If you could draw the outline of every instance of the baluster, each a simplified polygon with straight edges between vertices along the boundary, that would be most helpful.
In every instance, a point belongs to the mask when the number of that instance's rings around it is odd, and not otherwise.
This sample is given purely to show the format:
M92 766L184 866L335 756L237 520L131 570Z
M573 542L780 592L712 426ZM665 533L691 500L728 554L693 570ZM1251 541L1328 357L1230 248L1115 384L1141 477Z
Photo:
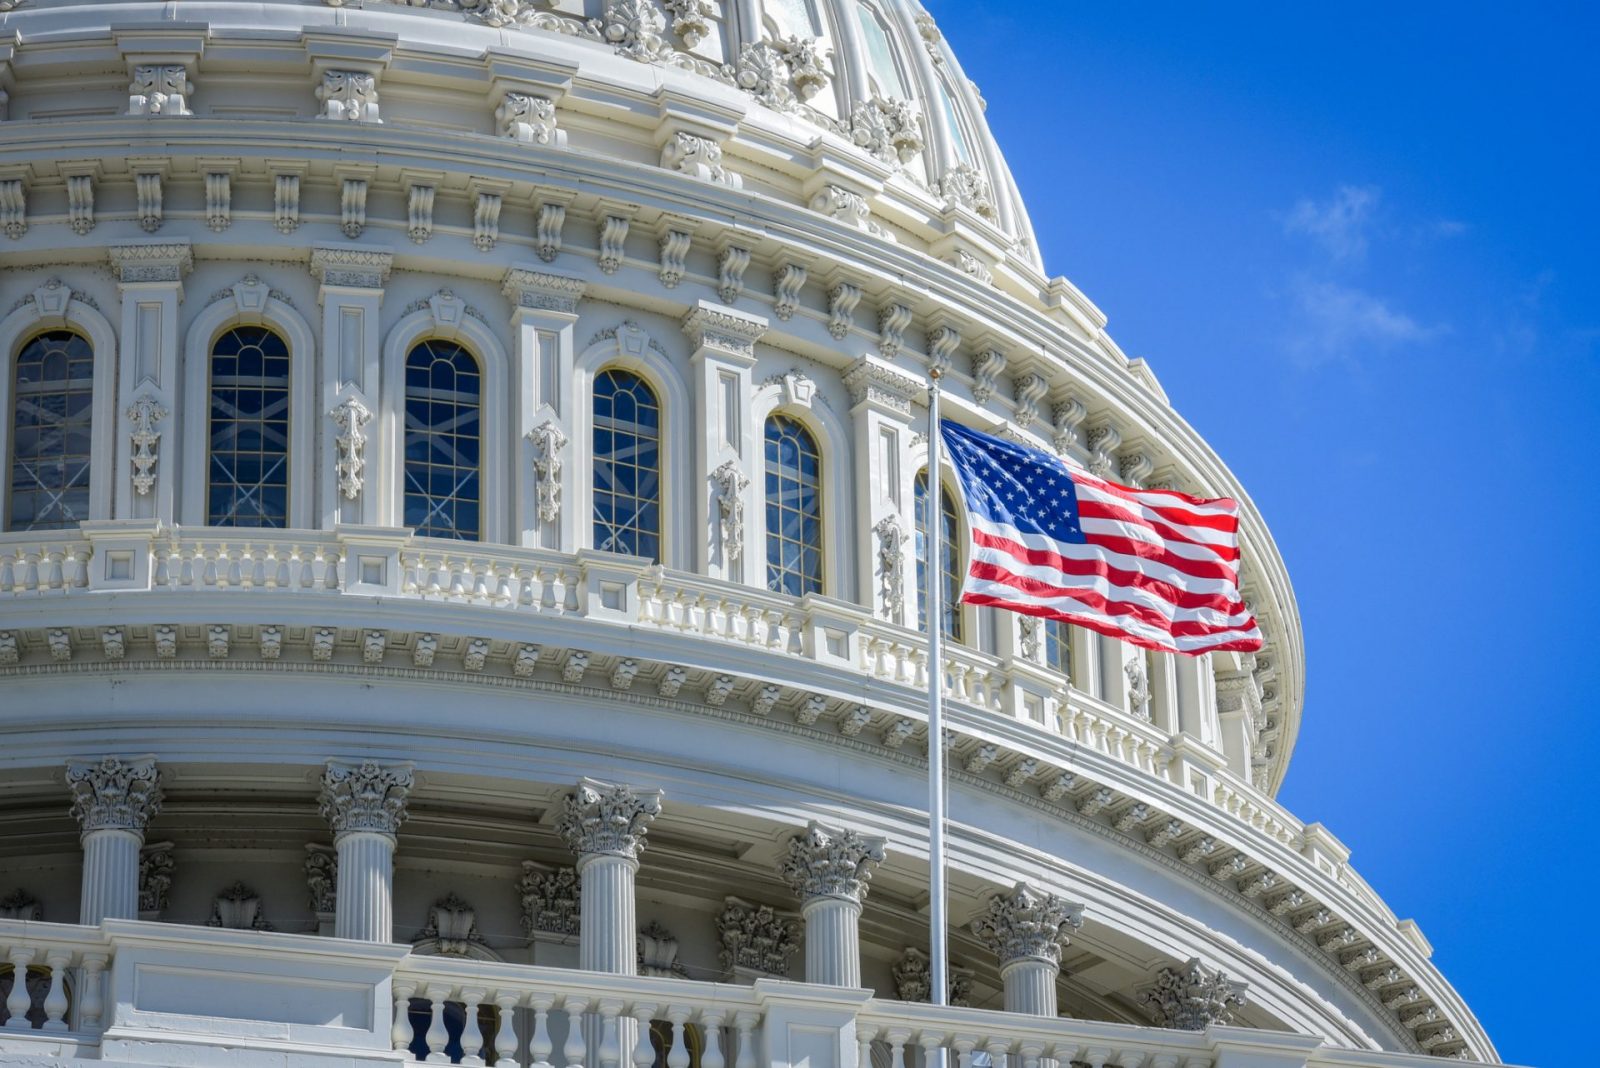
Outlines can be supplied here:
M317 546L314 551L310 566L311 576L311 588L316 591L325 588L324 583L327 570L327 561L322 546Z
M554 1068L549 1059L553 1046L548 1029L548 1014L555 1001L554 995L537 993L530 996L529 1001L535 1015L534 1029L529 1045L530 1062L528 1068Z
M514 603L515 597L512 586L512 570L509 566L501 565L494 569L496 581L493 597L494 605L503 607Z
M1008 1051L1010 1044L1009 1040L999 1036L990 1036L983 1046L988 1054L991 1062L991 1068L1007 1068Z
M35 553L28 553L25 558L26 564L23 587L27 592L35 592L39 589L40 579L39 555Z
M445 565L450 579L446 597L454 602L464 599L466 584L462 562L457 558L450 558Z
M759 1016L753 1011L741 1011L735 1017L735 1026L737 1037L737 1047L734 1068L756 1068L756 1055L753 1031L759 1020ZM861 1063L866 1068L870 1068L870 1061L865 1061Z
M943 1048L945 1036L939 1031L922 1030L917 1036L917 1042L923 1051L922 1068L931 1068L935 1063L935 1056L934 1051Z
M294 545L288 549L284 564L286 588L292 592L298 592L302 589L303 579L306 569L300 545Z
M636 1040L631 1056L633 1068L651 1068L654 1062L655 1053L651 1040L651 1022L657 1010L657 1005L646 1003L634 1003L630 1009L630 1014L635 1022Z
M910 1036L910 1031L901 1029L890 1029L887 1034L891 1052L891 1068L906 1068L905 1053L905 1045Z
M334 589L343 589L344 585L343 579L345 558L335 549L328 551L328 587Z
M479 1006L489 992L482 988L463 988L460 992L460 998L464 1008L464 1023L460 1041L462 1055L457 1064L473 1066L482 1066L486 1063L483 1054L485 1043L479 1021Z
M64 578L61 552L57 551L49 554L49 567L47 588L52 590L64 588Z
M704 1035L701 1068L725 1068L725 1059L722 1049L722 1027L725 1014L722 1009L707 1009L700 1014L700 1020Z
M957 1034L952 1043L957 1053L957 1068L973 1068L972 1061L974 1048L977 1044L976 1036Z
M492 569L490 565L474 560L468 560L468 566L473 578L473 584L471 598L473 603L481 604L489 599L488 576Z
M18 946L12 946L9 956L13 968L13 985L5 1003L8 1014L4 1027L14 1029L31 1029L32 1023L26 1018L31 1006L31 997L27 982L27 969L35 954L35 949Z
M533 569L521 567L515 570L515 591L514 600L516 605L520 607L531 607L534 611L538 611L540 607L537 589L535 585L537 572Z
M259 550L251 545L246 545L238 555L239 565L239 586L246 590L252 589L256 584Z
M498 1011L495 1031L491 1037L490 1045L495 1055L495 1068L519 1068L519 1063L516 1059L519 1043L519 1037L515 1029L515 1013L520 998L519 994L502 992L496 994L493 999ZM545 1041L545 1053L548 1053L549 1043L547 1035ZM545 1010L540 1010L541 1019Z
M568 1031L566 1041L563 1047L564 1068L580 1068L585 1065L586 1056L585 1023L585 1014L588 1010L588 999L568 994L563 1000L562 1006L567 1018Z
M394 1006L391 1030L391 1043L393 1050L408 1051L413 1037L413 1029L409 1018L410 1000L416 989L416 984L407 980L395 979L392 985L394 996Z
M239 549L226 546L219 551L219 564L216 585L219 589L226 589L230 587L239 585Z
M450 1063L450 1059L445 1050L449 1036L444 1020L446 1000L450 991L449 987L428 986L423 992L422 996L430 1001L431 1013L430 1023L424 1039L427 1050L424 1060L429 1063Z
M0 593L15 593L16 576L13 556L8 554L0 556Z
M72 957L71 951L64 949L53 949L47 952L46 961L51 973L49 987L43 1002L43 1007L46 1017L41 1029L48 1031L65 1031L69 1028L63 1018L69 1006L64 984L65 974Z
M1023 1068L1040 1068L1040 1058L1043 1052L1043 1047L1038 1042L1023 1041L1020 1051ZM1102 1068L1104 1058L1103 1054L1100 1065L1091 1061L1092 1068Z
M79 1030L86 1034L97 1034L101 1029L101 1016L103 1012L103 971L109 959L106 954L94 952L85 952L82 958L82 974L79 995Z
M69 547L66 551L63 572L63 590L69 590L86 585L85 569L79 556L76 547Z
M565 613L567 609L567 595L568 585L564 569L557 567L553 569L551 584L551 610L553 614L560 615Z
M286 557L286 551L275 547L270 547L265 550L264 557L264 585L269 589L279 589L282 583L281 578L285 571L284 564Z
M872 1045L876 1032L875 1028L863 1025L858 1018L857 1029L858 1053L858 1066L865 1066L865 1068L871 1068L872 1062Z
M670 1006L666 1015L672 1024L671 1046L666 1059L667 1068L689 1068L691 1058L685 1041L685 1024L690 1014L688 1010L680 1006Z
M600 1038L598 1056L600 1068L620 1068L621 1054L620 1028L619 1021L624 1004L620 1001L603 999L599 1002L598 1009L600 1024ZM631 1059L632 1050L628 1052Z

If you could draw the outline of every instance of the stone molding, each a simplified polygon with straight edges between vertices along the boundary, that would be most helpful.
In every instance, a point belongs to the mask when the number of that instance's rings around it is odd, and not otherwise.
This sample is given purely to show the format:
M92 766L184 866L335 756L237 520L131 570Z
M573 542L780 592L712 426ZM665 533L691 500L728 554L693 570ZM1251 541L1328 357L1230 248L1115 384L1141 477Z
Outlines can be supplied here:
M321 285L346 288L382 289L387 282L393 261L392 253L380 250L331 247L313 247L310 256L310 271Z

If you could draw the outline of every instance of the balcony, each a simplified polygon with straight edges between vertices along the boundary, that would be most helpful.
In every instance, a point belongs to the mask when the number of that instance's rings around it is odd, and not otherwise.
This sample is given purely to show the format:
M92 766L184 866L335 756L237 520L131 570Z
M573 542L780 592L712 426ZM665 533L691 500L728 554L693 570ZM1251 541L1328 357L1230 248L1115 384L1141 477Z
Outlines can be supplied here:
M1050 1064L1124 1068L1414 1068L1434 1062L1418 1056L1331 1048L1306 1036L1217 1026L1194 1032L895 1002L871 997L869 991L760 979L751 986L607 974L412 953L406 947L308 936L117 920L96 927L0 920L0 1065L36 1064L43 1057L153 1064L349 1065L417 1061L511 1068L907 1068L944 1049L958 1068L1036 1068Z

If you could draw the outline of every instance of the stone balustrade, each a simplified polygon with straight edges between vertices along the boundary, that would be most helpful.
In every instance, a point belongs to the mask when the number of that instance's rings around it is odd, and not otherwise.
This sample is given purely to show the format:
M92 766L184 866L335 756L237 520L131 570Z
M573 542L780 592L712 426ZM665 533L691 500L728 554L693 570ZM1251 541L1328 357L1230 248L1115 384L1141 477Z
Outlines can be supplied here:
M669 1066L689 1065L694 1045L699 1068L864 1068L875 1063L904 1068L944 1049L953 1068L1035 1068L1050 1063L1122 1068L1209 1068L1246 1063L1262 1068L1414 1068L1434 1062L1422 1056L1330 1048L1313 1037L1214 1025L1201 1032L872 999L868 991L759 978L750 986L563 969L413 953L402 947L296 935L111 919L96 927L0 919L0 990L5 990L0 1066L52 1054L115 1061L136 1047L141 1061L180 1054L189 1063L253 1053L287 1065L312 1064L337 1054L341 1064L390 1063L396 1058L509 1068L646 1068L657 1061L657 1041ZM30 977L20 995L13 979L19 968ZM315 1055L292 1052L315 1040ZM624 1046L618 1035L639 1036Z

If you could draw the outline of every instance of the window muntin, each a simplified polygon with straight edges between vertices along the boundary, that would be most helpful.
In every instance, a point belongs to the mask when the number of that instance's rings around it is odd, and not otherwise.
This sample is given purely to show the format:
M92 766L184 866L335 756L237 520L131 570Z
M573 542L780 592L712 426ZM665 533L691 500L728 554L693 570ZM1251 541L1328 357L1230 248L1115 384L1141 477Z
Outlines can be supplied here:
M1062 674L1070 677L1071 669L1071 637L1068 623L1057 619L1043 619L1045 660L1048 667Z
M94 353L88 340L69 330L52 330L34 336L23 346L15 360L12 398L8 530L25 531L69 528L89 518Z
M212 345L210 361L209 426L207 476L207 523L213 526L282 528L288 526L290 390L290 357L287 343L278 334L259 326L238 326L223 333Z
M813 436L803 424L782 414L770 415L765 425L765 489L767 540L767 587L772 590L798 596L822 590L821 456Z
M639 556L659 563L661 555L661 489L660 482L661 408L655 393L640 376L620 369L607 369L596 375L593 393L593 543L596 549Z
M910 96L894 58L891 42L883 25L873 11L865 5L858 3L855 8L869 61L870 73L876 83L874 87L881 96L906 99Z
M959 555L959 521L953 497L946 487L940 486L941 559L943 634L955 641L963 641L963 621L959 599L962 583ZM927 587L929 502L928 473L924 470L918 473L915 482L915 545L917 569L918 626L923 631L927 626L926 591Z
M406 358L403 487L404 524L420 535L463 540L481 539L481 369L475 357L461 345L442 339L428 339L415 344Z

